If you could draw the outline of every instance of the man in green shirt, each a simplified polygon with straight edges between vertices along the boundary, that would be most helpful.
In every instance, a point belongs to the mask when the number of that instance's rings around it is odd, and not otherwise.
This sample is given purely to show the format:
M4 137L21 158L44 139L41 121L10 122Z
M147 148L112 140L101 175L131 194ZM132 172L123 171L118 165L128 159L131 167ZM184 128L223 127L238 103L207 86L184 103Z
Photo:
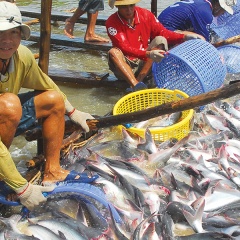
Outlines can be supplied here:
M46 200L43 196L42 192L52 191L54 187L48 187L33 185L29 183L20 174L17 170L9 151L10 146L14 137L22 133L38 119L42 120L42 128L44 148L44 155L46 160L43 180L43 184L52 184L60 181L77 179L82 177L78 173L62 169L60 165L60 150L63 139L65 123L64 115L67 114L73 122L81 126L84 131L88 132L90 130L85 120L94 118L90 114L81 112L73 107L55 83L45 74L41 70L38 66L30 50L24 46L20 44L22 38L27 40L30 36L30 28L22 23L21 13L16 5L6 1L0 1L0 179L2 180L16 192L22 204L31 210L40 203ZM30 93L18 94L21 88L32 89Z

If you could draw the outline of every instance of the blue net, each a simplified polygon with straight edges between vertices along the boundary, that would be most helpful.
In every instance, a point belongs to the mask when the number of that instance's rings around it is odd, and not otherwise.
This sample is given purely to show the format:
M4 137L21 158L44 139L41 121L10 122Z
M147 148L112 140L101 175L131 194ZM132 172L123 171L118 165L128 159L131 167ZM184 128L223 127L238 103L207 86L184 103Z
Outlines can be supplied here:
M234 74L235 73L239 73L240 71L240 46L239 46L233 44L229 44L231 45L227 45L220 47L217 48L217 49L222 57L223 57L224 61L225 64L227 68L227 72L230 73Z
M207 42L199 39L187 41L177 46L170 50L164 59L159 63L154 63L152 68L154 79L156 83L157 87L161 88L172 89L170 90L178 89L186 93L190 96L198 95L218 88L222 85L225 78L227 72L226 67L223 63L221 59L217 49Z

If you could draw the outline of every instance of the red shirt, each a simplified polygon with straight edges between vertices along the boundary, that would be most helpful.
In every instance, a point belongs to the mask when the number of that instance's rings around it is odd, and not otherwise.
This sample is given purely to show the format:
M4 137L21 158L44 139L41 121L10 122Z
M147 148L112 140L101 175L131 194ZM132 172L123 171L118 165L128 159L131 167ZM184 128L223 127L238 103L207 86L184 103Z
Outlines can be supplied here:
M148 46L150 40L154 39L157 36L164 36L167 40L169 45L173 45L181 43L184 41L184 35L179 33L174 32L166 29L150 11L136 6L135 11L134 17L135 27L129 26L126 20L120 17L119 13L117 12L113 14L107 19L106 24L107 31L108 35L112 42L113 47L117 47L122 51L124 55L131 59L139 58L145 60L146 60L146 50Z

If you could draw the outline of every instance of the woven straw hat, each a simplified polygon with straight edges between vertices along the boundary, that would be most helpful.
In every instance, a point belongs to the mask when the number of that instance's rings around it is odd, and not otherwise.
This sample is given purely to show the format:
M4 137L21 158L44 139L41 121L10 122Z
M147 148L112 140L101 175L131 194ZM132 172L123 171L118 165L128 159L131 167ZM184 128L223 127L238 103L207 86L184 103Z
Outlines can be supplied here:
M109 0L109 5L112 9L114 6L129 5L134 4L140 1L141 0Z
M22 23L22 17L20 11L16 5L16 4L4 1L0 1L0 31L5 31L13 28L20 27L21 29L22 35L26 40L29 39L30 35L30 27Z

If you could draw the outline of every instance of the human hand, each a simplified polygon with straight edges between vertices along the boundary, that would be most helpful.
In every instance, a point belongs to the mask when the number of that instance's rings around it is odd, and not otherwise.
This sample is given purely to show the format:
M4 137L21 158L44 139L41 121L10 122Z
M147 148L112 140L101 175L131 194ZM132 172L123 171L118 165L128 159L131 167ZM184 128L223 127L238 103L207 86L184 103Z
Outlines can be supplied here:
M95 118L88 113L82 112L76 109L75 109L69 117L73 122L81 126L85 132L89 132L89 126L87 124L86 120L90 119L94 119Z
M199 39L205 40L206 39L202 36L198 34L194 33L187 33L186 35L185 33L184 40L186 41L190 40Z
M70 102L66 99L65 101L65 105L66 113L71 120L75 123L81 126L85 132L89 132L89 126L87 124L86 120L89 119L93 119L95 118L88 113L82 112L73 107Z
M24 186L17 189L16 188L16 192L20 200L21 204L28 208L31 211L37 206L41 203L45 202L47 200L43 195L44 192L50 192L54 190L55 186L50 186L46 187L44 186L34 185L30 183L28 183L24 185Z
M151 50L150 53L149 57L155 62L160 62L164 57L164 55L162 55L166 52L163 50Z

